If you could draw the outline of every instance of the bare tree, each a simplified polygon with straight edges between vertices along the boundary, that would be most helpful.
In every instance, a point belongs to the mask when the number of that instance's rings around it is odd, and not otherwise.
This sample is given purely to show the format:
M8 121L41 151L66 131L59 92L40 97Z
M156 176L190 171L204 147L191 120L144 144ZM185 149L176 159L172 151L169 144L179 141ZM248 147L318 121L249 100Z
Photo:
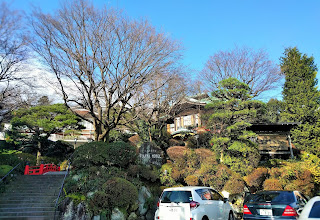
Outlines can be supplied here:
M38 11L34 12L32 24L37 38L32 41L32 46L38 53L56 76L65 104L71 108L75 105L90 111L95 129L95 139L108 141L109 131L120 125L126 124L130 120L135 120L142 106L150 100L150 95L156 88L150 86L151 82L166 74L176 71L181 49L179 44L169 38L163 33L159 33L146 21L131 20L118 11L106 8L100 9L96 8L86 0L66 2L64 6L53 15L45 14ZM134 117L126 118L127 112L135 112Z
M260 95L262 92L276 88L279 86L279 82L282 77L279 66L277 65L268 58L268 54L263 50L254 51L253 49L244 47L240 48L237 47L230 51L220 51L209 58L203 70L199 73L199 77L208 90L212 91L216 89L218 84L221 80L233 77L249 85L251 90L251 94L255 97Z
M2 2L0 8L0 123L6 115L11 112L12 109L16 108L16 106L20 104L21 99L21 95L20 91L22 91L19 83L22 82L22 78L20 74L23 68L24 64L28 57L28 54L26 44L26 40L22 33L23 27L22 18L22 14L19 12L10 10L5 2Z
M153 92L149 93L147 97L148 97L149 102L144 103L144 105L140 107L139 119L143 121L147 125L148 135L149 141L157 140L161 139L163 134L162 132L167 124L168 120L172 120L179 111L178 104L188 95L190 91L189 82L187 82L185 75L180 73L183 73L184 71L179 70L179 72L174 72L169 74L163 75L152 81L149 86L151 87ZM140 125L136 123L134 124L137 125L137 129L141 129Z

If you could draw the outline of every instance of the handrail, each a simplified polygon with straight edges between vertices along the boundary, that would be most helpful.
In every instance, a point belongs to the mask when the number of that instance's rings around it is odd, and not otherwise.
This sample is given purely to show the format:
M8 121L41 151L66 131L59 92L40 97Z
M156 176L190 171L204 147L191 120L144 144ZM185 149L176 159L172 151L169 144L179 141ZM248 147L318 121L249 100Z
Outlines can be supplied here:
M65 181L66 178L69 173L69 171L71 164L71 158L72 158L74 153L72 153L72 154L67 161L68 161L67 172L66 172L60 188L58 196L56 200L55 207L54 216L54 220L56 219L56 213L58 206L58 202L62 193Z
M18 164L13 168L2 178L1 178L0 182L2 182L11 172L19 166L22 162L21 162Z

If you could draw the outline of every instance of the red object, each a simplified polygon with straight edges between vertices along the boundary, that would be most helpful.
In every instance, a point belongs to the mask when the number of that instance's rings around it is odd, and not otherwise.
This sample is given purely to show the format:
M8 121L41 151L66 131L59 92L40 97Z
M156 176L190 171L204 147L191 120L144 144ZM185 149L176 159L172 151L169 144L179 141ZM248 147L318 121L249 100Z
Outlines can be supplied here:
M190 209L195 209L201 204L195 201L191 201L190 204Z
M298 216L297 212L292 207L288 205L285 209L282 215L283 216Z
M51 172L55 172L60 171L60 167L54 164L42 164L39 166L32 166L26 165L24 173L24 175L43 175L44 173Z
M244 205L243 210L243 214L252 215L252 213L251 212L247 206L248 205Z

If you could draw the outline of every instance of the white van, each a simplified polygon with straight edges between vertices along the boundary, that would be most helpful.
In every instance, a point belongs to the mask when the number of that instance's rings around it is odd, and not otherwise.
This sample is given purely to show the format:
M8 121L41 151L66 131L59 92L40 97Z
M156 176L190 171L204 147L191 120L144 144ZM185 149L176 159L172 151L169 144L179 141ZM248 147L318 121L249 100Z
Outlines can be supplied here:
M168 188L164 190L158 202L158 208L155 214L154 220L228 220L233 220L235 219L233 210L227 199L222 197L217 191L209 187L190 186L186 187L180 187Z

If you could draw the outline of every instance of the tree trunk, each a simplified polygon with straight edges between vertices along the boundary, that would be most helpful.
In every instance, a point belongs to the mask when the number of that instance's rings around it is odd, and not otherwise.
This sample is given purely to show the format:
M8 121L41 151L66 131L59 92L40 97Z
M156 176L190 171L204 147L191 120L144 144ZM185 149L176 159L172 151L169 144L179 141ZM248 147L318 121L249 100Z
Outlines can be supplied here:
M38 141L38 149L37 154L36 165L38 165L39 166L41 162L41 151L40 153L41 147L41 143L42 142Z

